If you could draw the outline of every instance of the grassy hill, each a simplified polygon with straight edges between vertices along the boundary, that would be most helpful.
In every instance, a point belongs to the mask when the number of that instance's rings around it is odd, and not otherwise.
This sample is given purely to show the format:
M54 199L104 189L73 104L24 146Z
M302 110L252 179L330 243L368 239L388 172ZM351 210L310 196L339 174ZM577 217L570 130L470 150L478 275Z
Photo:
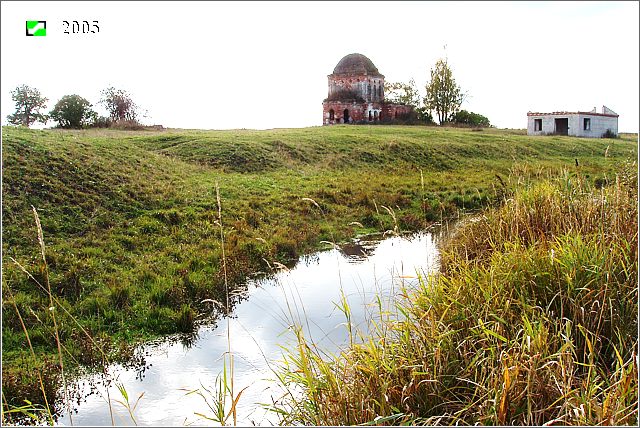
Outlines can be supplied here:
M223 300L224 281L216 183L219 187L228 276L231 284L238 284L250 274L268 271L273 262L290 263L300 254L316 248L323 239L336 242L361 233L390 230L418 230L439 219L492 204L517 180L544 178L560 173L562 169L580 173L599 186L605 185L624 160L637 158L637 135L628 135L618 139L585 139L569 137L529 137L518 131L454 129L424 127L338 126L299 129L211 131L174 130L133 132L104 130L71 131L3 128L3 392L8 402L17 405L25 397L35 402L42 396L32 367L55 366L56 331L64 348L67 363L99 364L104 356L114 358L128 354L126 344L167 333L192 331L194 325L211 311L200 302L205 299ZM42 261L32 206L36 209L41 222L47 264ZM46 284L50 283L58 320L54 328ZM23 321L34 349L33 355L25 348L26 336ZM51 389L55 387L55 374L50 374ZM16 263L32 274L31 280Z

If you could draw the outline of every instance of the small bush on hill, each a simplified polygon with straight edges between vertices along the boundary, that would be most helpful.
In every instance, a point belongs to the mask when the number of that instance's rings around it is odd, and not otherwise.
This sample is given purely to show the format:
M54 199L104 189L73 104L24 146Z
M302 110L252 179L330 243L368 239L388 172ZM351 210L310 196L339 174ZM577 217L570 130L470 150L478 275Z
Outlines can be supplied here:
M110 118L103 116L98 116L93 123L88 126L91 128L107 128L111 127L112 121Z
M452 121L454 124L471 126L480 127L487 127L491 126L488 118L482 115L464 110L459 110L453 117Z
M115 120L117 121L112 121L109 127L113 129L126 130L141 130L146 128L136 120Z

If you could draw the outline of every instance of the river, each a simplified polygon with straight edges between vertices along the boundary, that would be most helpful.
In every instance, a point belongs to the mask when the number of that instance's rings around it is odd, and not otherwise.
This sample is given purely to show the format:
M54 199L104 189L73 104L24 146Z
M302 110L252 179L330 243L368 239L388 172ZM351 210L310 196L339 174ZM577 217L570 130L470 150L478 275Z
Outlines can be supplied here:
M265 279L249 281L231 316L199 327L195 335L188 340L174 336L142 345L136 351L143 363L136 367L125 367L116 363L108 367L109 384L102 381L102 375L84 375L74 381L76 391L82 396L71 415L65 413L56 421L60 425L113 425L132 425L148 426L213 425L212 421L201 416L213 416L203 397L211 401L213 397L205 389L214 390L216 378L223 370L223 356L228 349L227 334L228 328L234 362L234 386L236 393L246 387L237 405L238 425L277 425L277 417L258 403L270 403L282 394L271 368L283 355L283 347L290 347L296 339L290 327L295 323L304 326L305 336L331 355L348 345L349 335L345 316L336 305L345 296L351 310L351 329L366 333L369 321L379 314L377 295L384 306L389 306L400 286L413 287L417 282L417 273L423 275L438 268L437 232L423 232L417 234L379 239L362 238L336 248L302 257L292 270L282 269L278 274ZM136 408L129 414L116 384L124 387L132 408L139 396ZM107 388L111 404L107 401Z

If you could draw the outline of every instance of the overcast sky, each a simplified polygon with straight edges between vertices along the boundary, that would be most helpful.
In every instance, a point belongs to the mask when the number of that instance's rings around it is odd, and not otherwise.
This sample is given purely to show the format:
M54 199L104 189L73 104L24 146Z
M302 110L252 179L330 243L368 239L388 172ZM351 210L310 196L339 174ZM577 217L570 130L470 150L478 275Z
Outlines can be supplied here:
M1 2L1 112L3 125L14 108L9 91L22 83L38 88L48 99L50 109L61 96L76 93L96 104L101 90L111 85L130 91L135 101L148 111L147 124L161 124L167 127L209 129L303 127L322 124L322 101L327 95L327 76L343 56L356 51L369 57L388 81L407 81L413 77L422 91L435 60L446 55L458 84L470 95L462 108L487 116L499 128L526 128L526 111L588 110L605 105L619 113L619 131L638 132L639 104L639 2L442 2L28 2ZM99 21L99 34L64 34L62 20ZM26 37L25 20L47 20L47 37Z

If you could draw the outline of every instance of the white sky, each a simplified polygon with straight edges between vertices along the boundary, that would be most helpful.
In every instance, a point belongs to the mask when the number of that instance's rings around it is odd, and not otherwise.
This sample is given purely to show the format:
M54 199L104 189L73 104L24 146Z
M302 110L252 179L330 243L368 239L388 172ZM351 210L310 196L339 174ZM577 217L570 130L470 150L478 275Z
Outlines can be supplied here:
M144 122L168 127L209 129L302 127L322 124L322 100L327 96L327 76L343 56L356 51L369 57L388 81L408 81L412 76L422 90L437 59L446 54L458 84L470 94L462 108L487 116L499 128L526 128L526 111L588 110L605 105L618 113L620 132L638 132L639 104L639 2L510 2L167 2L1 2L1 103L2 125L14 110L9 91L22 83L38 88L49 100L49 110L63 95L76 93L96 104L101 90L111 85L131 92L134 100L149 112ZM62 20L99 20L99 34L63 34ZM47 20L47 37L25 37L25 20Z

